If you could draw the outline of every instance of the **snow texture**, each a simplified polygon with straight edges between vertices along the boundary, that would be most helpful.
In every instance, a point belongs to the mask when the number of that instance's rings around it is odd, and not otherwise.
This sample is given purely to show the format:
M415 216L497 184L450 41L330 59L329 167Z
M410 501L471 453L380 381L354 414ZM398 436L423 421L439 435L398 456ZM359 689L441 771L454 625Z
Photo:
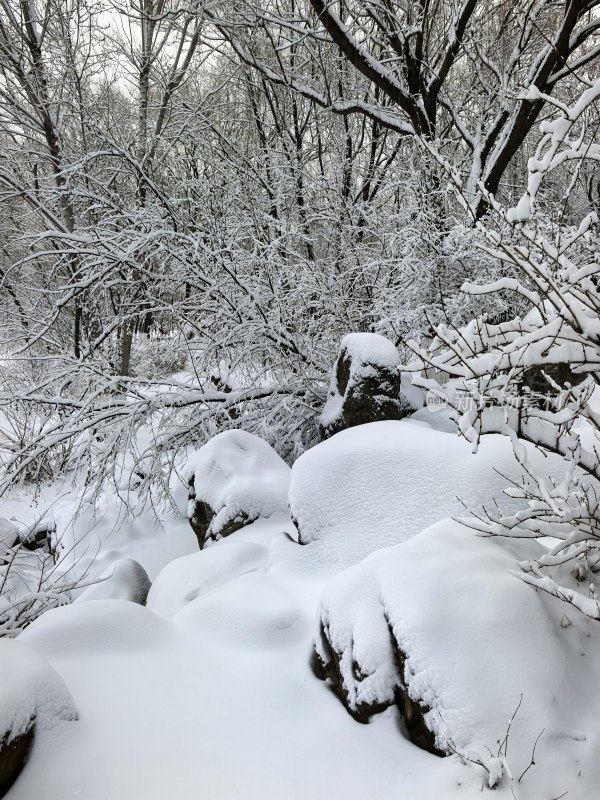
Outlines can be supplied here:
M194 601L239 576L263 567L266 563L267 549L262 545L250 542L231 540L228 547L216 547L174 560L163 569L151 588L147 602L148 607L163 617L172 617L189 603Z
M113 534L119 507L108 494L93 530L100 549L93 568L103 571L122 558L135 558L154 580L146 607L114 598L82 602L45 612L17 640L49 660L76 700L82 722L54 728L52 737L37 737L27 764L6 800L58 800L83 794L89 800L129 800L133 798L191 800L201 793L212 800L332 800L395 800L399 795L416 800L476 800L489 775L455 757L439 759L416 747L405 737L394 705L365 725L358 725L310 668L319 600L333 576L396 535L413 534L444 514L453 495L489 500L495 487L507 484L490 467L496 461L504 467L506 440L491 436L474 457L458 436L434 430L421 421L404 420L357 427L314 449L315 481L305 472L302 485L314 492L316 513L308 518L316 537L305 547L292 540L290 516L262 518L200 552L187 520L165 513L165 533L151 527L149 510ZM464 612L463 653L483 640L513 654L511 671L502 684L509 694L532 683L529 661L539 665L537 637L525 640L526 621L518 592L530 591L534 619L543 619L536 592L508 574L516 557L496 554L498 544L488 539L475 540L485 559L478 567L475 546L450 546L458 538L451 533L448 542L418 546L419 564L403 567L415 592L406 619L395 605L391 554L418 545L420 536L374 556L356 569L358 583L341 620L345 626L363 594L361 642L373 642L369 654L357 643L363 668L376 670L385 658L383 631L377 637L381 599L372 588L376 577L414 664L424 671L420 687L438 687L456 743L477 755L482 742L495 752L517 702L509 696L484 730L478 709L450 707L455 676L459 690L464 668L479 692L486 675L477 654L463 665L441 622L449 593L456 613ZM530 758L533 744L526 731L547 728L536 749L536 763L519 784L502 780L494 796L499 800L526 800L547 800L569 790L568 800L591 800L600 780L600 705L588 687L597 685L600 641L594 625L565 613L563 605L552 617L552 635L563 643L570 680L546 705L543 694L558 678L551 661L539 675L538 693L524 699L513 726L507 762L515 771ZM504 589L522 653L516 653L502 607L497 625L492 611ZM382 494L399 525L385 526L385 513L373 508L383 477L391 490ZM331 518L318 525L317 513L330 514L322 487L325 468L331 469ZM420 627L439 637L444 660L428 661L436 642L419 640ZM73 525L75 539L94 522L86 510ZM339 470L328 455L338 444L346 462ZM382 566L375 576L361 568L375 559ZM185 516L185 486L174 492ZM5 508L6 516L23 516L26 508ZM471 737L459 738L470 726L468 714L475 713ZM387 464L386 471L368 471L377 464ZM380 671L382 689L392 684ZM471 571L481 585L467 583ZM441 561L437 563L433 552L439 544ZM460 598L469 590L470 606ZM443 460L450 472L443 480Z
M0 518L0 555L2 555L14 545L19 540L19 529L11 522L3 518Z
M499 496L511 478L517 479L521 473L513 455L511 444L504 436L490 436L483 440L477 453L473 454L468 443L455 434L437 431L410 419L398 421L383 421L355 427L339 433L303 454L293 465L289 497L291 514L298 528L301 543L317 548L320 563L338 568L356 563L375 550L400 543L437 521L450 516L466 516L465 507L476 508ZM561 458L545 457L532 449L531 458L541 471L563 474L565 469Z
M230 430L217 435L190 458L184 471L184 477L193 487L187 516L192 518L198 503L207 504L214 513L206 534L207 538L218 540L225 529L237 520L253 521L261 517L265 518L276 514L287 513L287 497L290 469L268 443L256 436L240 430Z

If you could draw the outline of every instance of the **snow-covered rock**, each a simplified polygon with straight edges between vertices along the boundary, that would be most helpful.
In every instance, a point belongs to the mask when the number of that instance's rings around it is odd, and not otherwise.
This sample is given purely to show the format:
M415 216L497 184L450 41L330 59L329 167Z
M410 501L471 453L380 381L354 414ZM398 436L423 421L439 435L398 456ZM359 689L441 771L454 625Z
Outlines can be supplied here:
M401 421L384 421L356 427L342 432L304 453L293 465L289 496L291 514L299 531L299 541L317 550L316 562L338 568L356 563L375 550L400 543L437 521L447 517L468 515L465 508L474 509L502 495L510 480L518 480L521 472L515 460L509 440L498 435L483 438L477 453L473 455L470 444L455 433L438 431L408 418ZM564 476L564 462L558 457L548 456L531 449L531 461L540 472ZM512 508L510 499L503 497L503 506Z
M325 439L344 429L374 421L401 418L409 411L408 403L403 404L400 397L399 353L393 343L381 335L372 333L353 333L345 336L342 341L339 355L334 366L327 400L319 421L321 437Z
M77 714L73 701L61 678L41 656L22 644L8 639L0 639L0 797L4 794L17 777L26 762L35 731L45 731L51 729L60 720L76 720Z
M336 692L353 716L363 721L396 702L404 712L409 736L423 747L450 754L456 751L487 766L490 779L505 751L500 745L506 733L509 720L518 707L510 728L511 770L518 776L525 767L536 738L544 728L546 748L540 743L538 753L552 747L553 736L557 736L556 699L564 691L567 674L566 650L559 637L560 627L541 596L516 577L517 560L538 555L542 548L535 542L521 543L518 555L502 540L481 537L461 524L448 520L435 525L399 546L376 553L329 581L321 600L319 632L315 647L318 674L331 679Z
M141 605L145 604L151 585L150 579L146 571L136 560L129 558L119 559L119 560L108 568L100 577L99 581L88 588L79 595L77 601L84 601L110 599L125 600Z
M256 436L240 430L230 430L217 435L192 456L185 467L184 474L190 488L188 516L201 548L209 541L215 541L227 536L261 517L287 513L287 497L290 469L268 443Z

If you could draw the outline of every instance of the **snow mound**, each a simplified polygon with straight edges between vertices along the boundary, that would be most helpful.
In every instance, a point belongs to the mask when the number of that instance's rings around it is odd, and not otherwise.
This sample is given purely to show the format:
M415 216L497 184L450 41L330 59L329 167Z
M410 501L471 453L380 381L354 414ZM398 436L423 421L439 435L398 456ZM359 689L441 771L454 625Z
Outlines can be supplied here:
M289 496L291 514L299 531L299 541L318 549L318 562L338 568L351 565L378 549L394 545L408 539L435 522L448 517L466 515L464 504L472 510L501 495L511 479L517 479L521 474L507 437L489 436L483 439L476 454L472 453L470 445L455 434L437 431L408 419L400 421L383 421L360 426L341 432L303 454L293 465ZM546 457L531 448L531 460L540 472L564 475L564 463L559 457ZM510 499L503 497L503 504L512 507Z
M280 580L263 572L250 572L217 587L209 593L198 598L184 607L173 619L178 626L194 635L201 629L203 638L229 646L234 653L241 649L255 651L274 650L295 642L302 632L299 626L300 615L297 604Z
M172 617L188 604L205 595L209 592L241 575L263 568L267 557L267 550L264 546L250 542L228 541L217 547L210 548L170 562L160 573L151 588L147 600L147 607L163 617Z
M554 622L542 597L516 577L517 555L499 540L480 537L460 524L449 520L436 524L409 541L374 555L330 580L321 598L319 635L315 644L318 668L332 679L337 692L353 715L364 720L395 702L413 717L406 720L409 734L418 744L426 731L432 735L437 750L447 754L458 751L471 759L483 762L491 773L499 767L486 748L496 755L510 719L520 704L510 729L510 752L516 754L510 767L517 777L526 766L536 739L544 728L545 734L538 746L539 761L549 757L553 738L561 734L556 721L556 699L564 691L567 672L566 648L559 638L560 625ZM519 559L533 556L542 548L536 543L521 544Z
M190 458L184 471L184 475L190 486L190 498L188 515L201 547L208 541L216 541L261 517L265 518L280 513L287 513L287 497L290 469L268 443L256 436L240 430L230 430L217 435Z
M168 623L143 606L123 600L104 599L93 602L76 603L47 611L27 628L20 636L19 640L33 647L48 658L63 658L83 653L90 655L106 653L127 653L157 649L169 644L172 632Z
M78 597L76 601L85 601L109 599L124 600L142 605L146 604L146 599L151 586L151 581L146 571L136 560L129 558L122 558L112 565L100 576L99 582L89 587Z
M401 418L407 411L400 398L399 354L394 344L381 335L372 333L350 333L342 339L339 355L334 365L327 400L319 421L319 426L322 438L327 438L344 429L378 420Z
M7 743L27 731L31 725L31 721L35 720L36 730L48 730L54 727L59 720L77 720L77 713L71 696L61 678L43 657L19 641L1 638L0 646L0 743L8 732Z

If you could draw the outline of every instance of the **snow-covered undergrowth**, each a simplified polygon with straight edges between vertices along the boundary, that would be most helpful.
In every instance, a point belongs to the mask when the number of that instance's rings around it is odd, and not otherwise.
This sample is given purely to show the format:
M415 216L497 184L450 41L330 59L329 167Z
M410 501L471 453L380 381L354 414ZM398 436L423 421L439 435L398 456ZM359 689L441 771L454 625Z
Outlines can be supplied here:
M162 531L147 507L116 531L120 508L108 493L101 507L90 507L71 524L72 542L87 532L90 551L78 557L91 579L117 566L114 577L98 585L98 598L47 611L16 639L49 661L72 695L79 717L36 735L28 764L7 796L9 800L58 799L80 795L91 800L144 798L278 800L382 799L446 800L479 798L492 773L498 781L495 797L522 800L549 800L568 790L567 800L590 800L599 781L600 708L595 696L600 639L593 622L572 615L553 599L547 601L511 574L517 556L498 541L485 540L449 521L421 533L434 523L465 512L457 497L470 504L487 503L507 482L493 467L514 475L506 440L491 436L475 456L455 434L432 428L439 416L419 414L419 419L363 425L339 434L301 457L292 468L290 502L300 533L280 507L201 551L186 518L186 481L173 478L174 509L162 511ZM350 667L346 677L348 691L370 688L390 700L398 673L390 655L389 623L404 651L414 697L429 703L434 734L461 754L439 759L411 743L395 703L364 726L354 720L328 686L313 675L311 657L325 617L331 641ZM146 606L122 599L129 580L122 559L139 561L152 582ZM0 705L8 703L7 688L0 683ZM12 509L17 517L26 504L24 496ZM205 479L193 460L196 486ZM560 470L560 462L551 460L547 469ZM533 755L535 762L519 782ZM520 709L508 726L522 694Z

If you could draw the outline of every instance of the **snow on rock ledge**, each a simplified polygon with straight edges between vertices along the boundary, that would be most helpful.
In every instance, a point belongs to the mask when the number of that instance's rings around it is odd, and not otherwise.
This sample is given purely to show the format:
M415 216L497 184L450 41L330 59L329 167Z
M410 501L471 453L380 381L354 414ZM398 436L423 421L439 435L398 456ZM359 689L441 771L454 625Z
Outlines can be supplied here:
M401 403L400 392L399 354L394 344L384 337L373 333L353 333L345 336L342 341L339 355L334 365L328 397L319 422L321 438L325 439L344 429L375 421L401 418L410 410Z
M289 483L290 469L268 443L256 436L240 430L230 430L217 435L192 456L185 467L184 476L190 487L188 514L191 526L196 534L201 549L210 541L215 541L227 536L259 518L287 512L287 495Z
M395 703L402 710L410 738L422 748L442 754L456 751L487 764L491 774L497 765L491 763L487 747L495 752L506 733L507 725L522 696L522 704L512 723L510 735L513 774L525 769L538 733L545 728L549 743L556 732L556 697L560 695L566 674L566 652L557 635L560 626L552 621L543 597L514 576L518 558L503 542L478 536L458 523L448 520L434 525L406 543L370 555L365 561L335 576L326 587L320 603L320 626L315 648L315 673L332 681L333 688L351 714L361 722ZM534 542L520 545L519 559L534 556L541 547Z
M35 731L51 729L58 720L76 720L77 714L72 699L61 678L42 657L24 645L8 639L0 639L0 798L5 793L17 777L26 762Z

